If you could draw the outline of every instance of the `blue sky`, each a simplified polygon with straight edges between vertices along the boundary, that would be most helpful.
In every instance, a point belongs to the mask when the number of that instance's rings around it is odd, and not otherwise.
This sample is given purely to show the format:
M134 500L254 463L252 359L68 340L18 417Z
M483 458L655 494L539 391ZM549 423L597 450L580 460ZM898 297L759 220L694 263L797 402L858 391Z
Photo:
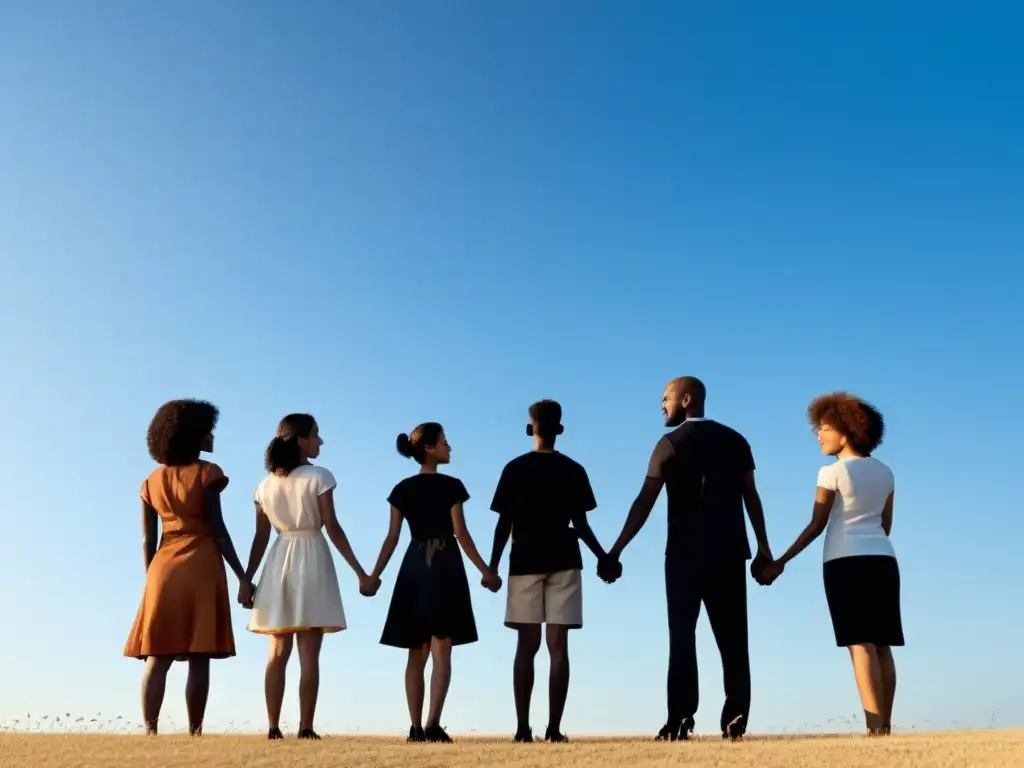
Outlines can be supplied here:
M0 565L6 618L0 653L7 660L0 722L45 713L122 715L137 722L139 663L120 656L143 587L137 491L152 466L143 441L148 418L167 398L206 397L222 408L215 458L232 479L223 499L229 527L244 558L254 527L250 497L262 475L261 455L279 417L295 409L316 414L326 443L320 461L339 477L338 512L363 564L371 565L386 531L388 490L415 467L394 453L394 436L427 419L444 422L455 452L450 470L469 487L468 524L481 549L488 550L494 521L487 505L503 463L530 445L522 430L530 401L551 396L564 403L567 431L559 447L587 466L599 504L592 525L607 545L618 532L661 430L661 387L673 375L698 374L710 387L709 414L744 431L754 449L771 540L780 553L808 520L820 455L803 413L813 395L843 387L873 400L888 418L888 439L877 455L894 467L898 487L894 541L901 560L907 648L898 654L897 727L1020 725L1021 689L1018 547L1024 528L1011 480L1017 470L1020 254L1024 240L1024 107L1017 95L1024 69L1018 34L1024 13L1013 4L863 2L840 10L820 3L524 2L108 3L0 2L0 356L0 401L8 437L0 446L8 546ZM654 733L663 722L667 638L661 560L665 531L664 500L624 557L625 578L608 588L585 567L585 629L572 635L573 679L564 726L568 733ZM821 582L819 541L772 588L750 590L755 731L847 728L860 707L846 653L834 647ZM378 598L366 600L338 561L350 630L326 640L318 724L323 731L398 732L407 726L401 652L378 645L397 560ZM453 686L444 720L453 732L512 732L512 633L502 627L504 594L473 593L482 641L455 653ZM247 634L243 610L235 612L239 656L215 665L207 728L263 727L262 679L267 640ZM722 697L717 649L702 617L700 730L715 731ZM174 670L164 711L183 723L183 670ZM286 720L297 716L297 666L286 699ZM534 726L547 718L543 682L535 694Z

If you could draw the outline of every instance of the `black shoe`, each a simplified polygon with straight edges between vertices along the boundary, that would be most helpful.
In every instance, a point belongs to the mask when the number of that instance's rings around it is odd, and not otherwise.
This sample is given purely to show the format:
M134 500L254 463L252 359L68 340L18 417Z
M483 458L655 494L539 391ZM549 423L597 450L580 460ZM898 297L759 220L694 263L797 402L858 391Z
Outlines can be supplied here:
M722 734L722 738L726 740L739 741L743 738L745 731L743 724L743 716L739 715L726 725Z
M424 732L425 740L429 742L440 743L452 743L452 739L438 723L437 725L427 726Z
M284 738L283 734L279 728L275 727L273 728L269 728L267 736L268 740L283 740Z
M568 738L557 730L550 727L546 731L545 740L551 743L564 743L568 742Z
M670 723L663 726L656 737L657 741L691 740L694 724L693 718L686 718L678 726Z
M314 730L310 728L306 728L299 731L298 735L298 739L303 740L321 740L321 738Z
M520 726L517 731L514 737L514 742L519 743L533 743L533 739L532 730L527 726Z
M411 743L416 742L422 742L426 741L423 727L410 726L407 742Z

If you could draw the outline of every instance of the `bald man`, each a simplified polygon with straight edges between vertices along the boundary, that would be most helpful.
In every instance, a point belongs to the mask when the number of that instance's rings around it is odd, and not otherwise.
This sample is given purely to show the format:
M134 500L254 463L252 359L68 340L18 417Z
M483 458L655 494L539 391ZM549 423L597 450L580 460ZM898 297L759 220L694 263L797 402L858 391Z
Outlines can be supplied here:
M680 377L668 383L661 400L666 427L675 428L657 441L642 489L632 505L620 535L601 568L601 577L608 581L622 573L618 560L623 550L645 524L664 485L668 494L668 532L665 563L670 645L667 688L668 720L657 736L661 740L690 739L699 696L695 633L700 607L704 604L722 658L726 698L721 717L722 738L740 739L746 730L751 697L746 594L747 561L751 556L744 517L744 505L758 544L758 561L772 562L762 508L754 479L755 466L749 442L735 430L705 417L706 386L695 377Z

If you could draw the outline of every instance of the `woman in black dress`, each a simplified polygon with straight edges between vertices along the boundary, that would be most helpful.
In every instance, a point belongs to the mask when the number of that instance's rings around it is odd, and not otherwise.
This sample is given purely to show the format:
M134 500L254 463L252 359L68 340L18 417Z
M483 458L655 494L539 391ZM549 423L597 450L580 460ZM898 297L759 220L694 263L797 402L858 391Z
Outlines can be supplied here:
M451 647L471 643L478 639L468 582L459 546L482 575L482 585L496 593L501 588L502 580L482 559L466 527L462 504L470 498L461 480L437 471L439 465L449 464L451 451L441 424L431 422L418 425L410 435L400 434L397 440L398 453L419 463L420 472L397 483L388 498L391 508L390 527L371 577L380 578L398 543L403 519L407 521L412 539L400 566L380 643L408 650L405 684L411 723L408 741L451 741L439 722L451 677ZM431 695L426 727L421 723L425 692L424 675L428 658L432 659Z

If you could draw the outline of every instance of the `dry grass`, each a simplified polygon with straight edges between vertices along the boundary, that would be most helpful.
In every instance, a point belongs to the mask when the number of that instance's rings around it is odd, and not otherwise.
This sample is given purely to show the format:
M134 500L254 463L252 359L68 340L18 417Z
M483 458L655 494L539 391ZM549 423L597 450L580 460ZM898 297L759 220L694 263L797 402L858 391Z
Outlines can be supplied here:
M269 742L260 736L210 735L197 739L174 735L149 738L139 736L16 734L0 734L0 765L4 768L55 768L66 765L81 768L182 768L203 765L212 768L281 768L290 764L311 768L374 766L380 768L482 768L486 766L538 767L549 768L611 766L773 768L801 766L864 768L980 768L1024 765L1024 731L988 731L911 735L877 739L850 737L752 739L735 745L714 738L693 743L660 744L649 740L585 740L566 745L517 745L493 739L462 739L454 745L408 745L394 738L328 737L320 742Z

